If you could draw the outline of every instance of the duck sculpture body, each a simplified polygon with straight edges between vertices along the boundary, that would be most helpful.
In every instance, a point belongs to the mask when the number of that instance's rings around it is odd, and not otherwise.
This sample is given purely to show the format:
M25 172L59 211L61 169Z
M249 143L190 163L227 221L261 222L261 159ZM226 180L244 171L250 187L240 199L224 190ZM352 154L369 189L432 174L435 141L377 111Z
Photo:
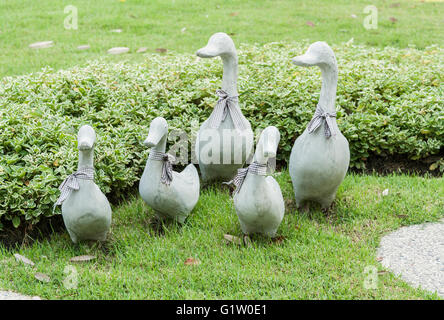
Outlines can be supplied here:
M277 148L280 140L280 133L276 127L270 126L263 131L259 139L252 163L248 168L240 169L233 182L236 186L234 201L235 208L241 227L242 231L246 234L260 233L272 237L276 235L277 230L283 219L285 208L284 201L280 187L276 180L270 176L266 176L268 159L276 157Z
M293 58L293 63L303 67L317 66L321 69L322 77L322 85L318 105L313 118L301 136L297 138L291 151L289 169L298 208L304 207L308 211L308 201L313 201L319 203L323 209L327 209L335 199L337 190L344 178L348 169L350 157L348 140L341 133L336 122L335 104L338 74L336 58L331 48L324 42L317 42L312 44L304 55Z
M83 240L94 240L105 241L111 225L112 215L112 211L109 203L106 197L94 182L94 169L93 165L94 149L96 138L94 129L88 125L83 125L78 132L78 138L79 160L77 172L67 177L60 187L61 194L55 205L61 205L62 214L64 223L71 238L74 243Z
M168 126L166 120L161 117L157 117L151 122L148 136L144 143L147 147L151 147L150 154L145 168L139 184L139 192L142 198L148 205L154 209L157 215L161 218L169 218L177 221L183 223L198 201L200 189L199 175L193 164L190 164L180 173L172 171L172 156L165 153L168 131Z
M237 170L242 167L247 158L251 156L253 145L253 133L250 123L243 115L240 109L238 101L237 81L238 73L238 59L235 47L231 38L226 33L217 33L210 37L207 45L196 52L197 56L204 58L212 58L217 56L221 57L223 64L223 70L222 89L217 91L218 99L217 104L209 118L202 124L197 134L195 147L196 157L198 160L203 182L216 181L226 181L232 179L236 174Z

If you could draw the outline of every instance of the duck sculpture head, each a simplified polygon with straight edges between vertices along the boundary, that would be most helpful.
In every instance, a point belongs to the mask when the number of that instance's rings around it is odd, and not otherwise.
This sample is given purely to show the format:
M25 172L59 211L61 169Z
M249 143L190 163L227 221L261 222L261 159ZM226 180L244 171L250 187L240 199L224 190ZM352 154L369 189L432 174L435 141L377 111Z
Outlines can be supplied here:
M256 151L254 157L254 161L260 164L266 164L269 158L276 158L277 150L280 139L280 134L278 129L274 126L270 126L265 128L261 134L259 140L257 144Z
M94 130L91 126L87 125L83 125L79 130L77 140L78 138L78 149L81 151L85 151L90 150L94 147L96 140L96 135Z
M206 46L196 51L196 56L203 58L211 58L219 56L221 57L223 64L223 75L221 89L226 92L230 96L237 96L238 94L237 88L238 68L238 59L236 49L233 40L225 33L220 32L214 34L210 37Z
M148 147L155 147L160 146L161 142L166 143L166 139L168 132L168 126L167 122L164 118L160 117L157 117L151 122L148 136L144 142L144 145Z
M196 55L202 58L211 58L219 56L223 58L226 57L236 57L236 51L234 43L230 37L225 33L219 32L211 36L206 46L200 49L196 53Z
M319 41L310 45L308 49L305 54L299 56L293 57L292 62L297 65L305 67L316 66L320 67L322 69L330 67L336 67L336 61L335 56L333 50L329 47L327 43Z
M94 130L91 126L87 125L83 125L79 130L77 138L78 142L79 157L78 168L87 167L93 167L94 155L94 148L96 140L96 134Z

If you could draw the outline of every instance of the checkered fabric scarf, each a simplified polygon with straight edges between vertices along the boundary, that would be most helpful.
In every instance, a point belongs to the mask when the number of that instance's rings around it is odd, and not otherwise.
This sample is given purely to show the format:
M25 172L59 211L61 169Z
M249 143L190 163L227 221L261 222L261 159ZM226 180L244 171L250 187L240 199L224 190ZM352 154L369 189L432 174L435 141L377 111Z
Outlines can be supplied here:
M320 126L323 121L325 122L324 129L324 135L328 138L335 134L332 124L332 122L331 118L337 117L336 116L336 112L330 113L326 112L318 105L316 109L315 113L307 128L309 133L311 134L313 132Z
M160 152L152 149L149 155L149 159L159 161L163 161L162 171L161 178L161 182L167 185L171 185L170 184L173 179L173 174L172 163L175 159L173 156L167 153Z
M80 187L78 179L87 180L94 180L94 168L90 167L83 167L76 172L68 176L62 183L59 187L61 193L54 206L53 211L55 210L56 206L60 205L66 200L73 190L79 190Z
M223 183L228 185L233 184L236 188L233 193L233 196L237 193L239 192L246 177L248 173L254 174L257 175L266 176L267 172L267 169L268 165L266 164L261 164L254 162L247 167L248 168L243 168L239 169L237 174L232 180L228 182Z
M228 113L230 113L235 128L242 130L247 129L242 119L242 114L240 109L236 103L238 100L238 96L234 96L230 97L225 91L221 90L217 90L216 93L219 97L219 99L209 119L209 128L214 129L219 128L221 122L225 120Z

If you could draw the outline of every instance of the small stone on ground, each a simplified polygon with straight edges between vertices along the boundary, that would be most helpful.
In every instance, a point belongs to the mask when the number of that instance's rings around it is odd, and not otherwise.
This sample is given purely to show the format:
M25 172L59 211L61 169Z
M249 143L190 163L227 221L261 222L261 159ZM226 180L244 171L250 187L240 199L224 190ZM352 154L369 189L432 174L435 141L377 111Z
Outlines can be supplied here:
M0 300L41 300L41 298L37 296L28 296L17 293L10 291L1 291L0 289Z
M41 41L43 42L38 42L30 44L29 47L29 48L36 49L48 48L53 46L53 41Z
M80 50L85 50L90 49L90 45L81 45L76 48Z
M139 53L142 53L147 51L149 49L146 47L142 47L140 48L135 52Z
M404 227L383 237L378 250L378 256L382 259L381 264L408 283L415 287L422 287L422 289L436 292L439 296L444 297L444 218L439 223L428 223L406 227Z
M108 53L111 54L120 54L125 53L129 51L129 48L125 47L114 47L116 48L112 48L108 50Z

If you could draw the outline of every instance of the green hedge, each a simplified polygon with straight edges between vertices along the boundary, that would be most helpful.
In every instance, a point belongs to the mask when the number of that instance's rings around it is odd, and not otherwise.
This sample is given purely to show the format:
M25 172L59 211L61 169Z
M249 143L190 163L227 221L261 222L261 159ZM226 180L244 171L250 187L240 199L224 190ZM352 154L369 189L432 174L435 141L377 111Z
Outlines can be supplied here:
M67 175L75 170L77 161L76 134L80 125L90 123L99 135L96 150L96 181L108 196L121 198L129 189L137 184L147 157L147 150L141 143L147 134L150 121L158 115L168 119L171 128L184 128L189 131L191 122L202 121L208 117L216 101L215 92L221 83L222 69L220 59L199 59L192 55L148 55L142 64L91 62L87 67L55 72L48 68L37 74L3 78L0 84L0 221L11 220L16 227L25 221L33 223L52 215L52 206L59 194L57 187ZM339 127L350 143L352 167L363 168L368 157L373 154L387 156L401 154L413 160L439 153L444 141L443 74L443 49L431 47L425 50L388 48L382 49L344 44L333 47L339 64L339 77L337 105ZM295 138L302 133L313 113L319 96L321 82L319 69L298 67L291 64L290 58L305 51L309 43L273 43L263 46L241 46L239 53L239 83L241 108L256 130L273 124L282 132L278 160L287 161Z

